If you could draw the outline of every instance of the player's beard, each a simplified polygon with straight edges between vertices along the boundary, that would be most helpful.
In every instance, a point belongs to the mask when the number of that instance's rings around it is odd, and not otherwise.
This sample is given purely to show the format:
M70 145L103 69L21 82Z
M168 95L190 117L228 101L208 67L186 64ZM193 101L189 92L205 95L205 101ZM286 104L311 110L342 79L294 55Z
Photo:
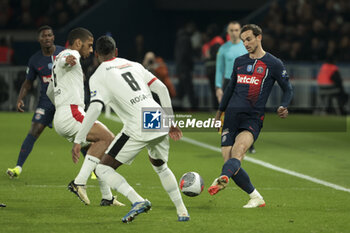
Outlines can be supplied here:
M251 54L254 54L257 50L258 46L257 46L252 50Z

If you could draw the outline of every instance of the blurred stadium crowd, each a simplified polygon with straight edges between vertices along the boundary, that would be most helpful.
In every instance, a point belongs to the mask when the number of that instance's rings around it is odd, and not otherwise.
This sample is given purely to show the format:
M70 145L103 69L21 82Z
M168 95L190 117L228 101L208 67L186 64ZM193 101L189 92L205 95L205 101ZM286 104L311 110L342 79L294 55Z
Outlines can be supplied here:
M294 87L299 86L300 93L295 98L293 104L299 105L316 106L316 99L315 82L320 65L325 61L342 65L339 74L339 87L345 97L343 103L347 103L347 97L344 93L349 89L349 79L347 63L350 62L350 0L272 0L267 5L241 18L228 18L223 21L210 20L204 23L198 18L191 19L178 23L177 21L165 27L161 23L154 25L155 21L163 21L158 16L164 17L165 13L160 13L153 15L154 19L148 19L147 29L139 28L130 29L128 24L119 33L119 28L115 28L115 32L105 24L102 33L117 35L119 41L122 45L119 51L121 56L141 63L150 70L160 76L162 81L168 83L168 88L172 90L172 97L182 100L186 95L191 106L203 105L217 106L214 87L216 54L220 46L230 39L227 33L227 24L234 19L242 23L255 23L261 26L263 30L263 46L265 50L282 59L287 64L287 68L294 71L289 73L292 79L299 77L307 83L307 87L301 82L293 83ZM35 30L42 25L50 25L57 32L61 29L68 30L67 23L75 19L78 23L93 18L90 13L96 10L90 8L98 3L109 2L100 0L0 0L0 30L6 31ZM11 36L4 33L0 35L0 64L9 65L25 65L30 55L23 55L23 48L29 47L25 43L20 47L12 46L16 42ZM84 69L88 78L97 64L92 55L85 63ZM199 95L205 96L210 92L213 99L208 102L198 101ZM134 25L139 25L140 18L130 16L127 21L133 20ZM158 1L145 2L134 0L134 4L151 4ZM198 86L204 87L207 83L212 90L204 89L200 92ZM87 9L91 9L88 16L83 18ZM183 79L178 73L180 66L183 73ZM308 100L300 94L309 93ZM171 84L169 77L178 79L172 79L175 83ZM342 78L346 80L346 85L342 85ZM152 56L146 57L147 52L151 52ZM197 79L195 84L191 83L193 78ZM203 78L209 80L204 85ZM99 29L96 26L90 30ZM295 61L297 66L291 66ZM18 57L23 58L19 63ZM145 10L146 17L149 12ZM129 7L128 2L124 6ZM309 88L307 92L303 88ZM124 19L125 15L119 17ZM123 11L122 7L118 10Z
M287 60L303 60L318 61L326 59L328 57L332 57L338 61L350 61L350 1L346 0L288 0L285 4L281 5L276 2L272 3L262 25L264 32L264 44L266 49L277 56Z
M82 12L99 0L48 0L44 1L38 0L0 0L0 29L35 29L45 24L50 25L55 28L64 26L69 20L77 16Z

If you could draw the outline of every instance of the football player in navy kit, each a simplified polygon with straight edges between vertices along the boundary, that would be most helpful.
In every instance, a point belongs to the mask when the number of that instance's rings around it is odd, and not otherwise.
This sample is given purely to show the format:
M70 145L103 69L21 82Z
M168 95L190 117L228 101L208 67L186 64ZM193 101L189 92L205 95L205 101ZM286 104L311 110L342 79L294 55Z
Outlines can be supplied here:
M38 28L38 42L40 43L41 49L30 57L26 73L26 78L21 87L16 106L18 112L24 112L23 108L24 104L23 99L32 87L36 78L39 77L41 87L40 92L40 97L39 102L32 119L31 127L25 139L24 140L20 150L16 167L7 169L7 173L11 178L18 177L22 171L22 167L33 147L35 142L39 137L45 128L47 126L52 128L52 122L55 111L55 108L49 99L46 94L47 87L51 77L52 65L56 55L66 48L54 44L54 36L52 28L46 25Z
M289 77L281 60L269 53L264 51L261 44L262 38L262 31L259 26L252 24L248 24L242 28L240 36L248 53L235 59L231 80L225 91L216 116L216 120L220 119L221 115L225 112L225 118L222 131L221 140L222 153L225 162L223 166L221 176L215 179L212 185L208 190L211 195L214 195L227 186L230 178L232 178L236 184L250 196L250 199L244 208L252 208L265 206L265 201L258 191L254 188L246 171L241 167L241 163L247 151L257 138L263 125L265 106L275 82L276 81L283 91L282 101L277 111L279 117L284 118L288 116L288 107L293 95L292 87L289 81Z

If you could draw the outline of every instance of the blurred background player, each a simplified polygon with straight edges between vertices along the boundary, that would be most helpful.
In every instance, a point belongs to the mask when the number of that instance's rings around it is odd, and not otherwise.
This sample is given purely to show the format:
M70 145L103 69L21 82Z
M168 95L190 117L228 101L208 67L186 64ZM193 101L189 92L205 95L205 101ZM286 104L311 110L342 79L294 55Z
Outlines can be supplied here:
M211 195L214 195L227 186L230 177L234 180L236 184L250 196L249 202L242 207L246 208L265 207L265 201L258 191L253 186L247 173L241 166L245 153L258 137L263 124L265 107L267 101L276 80L283 91L281 106L277 110L278 115L282 118L286 118L288 114L287 107L292 99L293 91L285 68L281 60L264 51L261 44L262 36L262 31L259 26L252 24L248 24L243 27L241 33L241 38L249 54L238 57L235 62L232 77L225 91L216 116L216 120L219 120L223 112L225 112L225 117L221 139L222 154L225 160L220 177L216 179L208 190Z
M182 28L178 31L175 44L175 56L176 74L179 80L179 83L177 87L177 94L179 99L181 100L187 95L189 98L192 110L193 109L197 108L197 101L194 90L193 83L194 56L194 52L191 40L191 36L193 35L195 28L194 22L188 23Z
M70 31L68 35L68 48L57 55L53 66L52 77L47 93L50 98L55 105L56 109L54 117L54 123L56 132L67 139L68 141L73 142L76 134L79 130L84 117L84 79L82 69L80 62L80 57L86 58L92 53L93 35L87 29L81 28L77 28ZM82 166L76 178L68 184L68 190L75 194L84 204L89 205L90 201L86 192L86 184L90 174L95 169L106 149L115 136L100 122L95 122L87 137L88 142L85 145L87 152ZM102 199L100 205L121 205L112 194L107 184L100 179L98 179L102 195ZM79 156L73 158L74 163L78 162Z
M319 98L321 102L321 107L322 113L331 113L331 109L334 109L334 112L339 115L346 115L345 105L348 101L348 95L345 91L340 73L338 67L335 63L333 58L330 55L322 65L317 76L318 89L319 93Z
M21 87L19 95L17 99L17 111L24 112L24 104L23 99L33 87L33 83L37 77L39 77L41 86L39 102L32 119L31 127L25 139L22 144L18 158L17 163L15 168L8 168L7 173L11 178L18 177L22 171L22 168L33 147L35 142L39 137L47 125L50 128L52 128L52 122L55 111L55 108L47 96L46 92L51 76L52 65L56 55L66 48L54 44L54 39L55 39L52 28L46 25L39 28L38 31L38 42L40 43L41 49L32 56L29 60L26 74L26 78Z
M220 47L217 54L216 63L215 85L216 87L216 95L218 103L220 104L223 94L223 92L230 81L233 69L232 69L236 58L247 53L247 51L242 42L240 38L241 26L239 22L235 21L231 21L227 27L227 33L230 39ZM253 145L249 149L249 153L257 153Z
M106 36L102 36L97 40L96 47L96 53L101 64L90 79L90 88L92 92L90 106L85 117L81 128L74 141L73 156L79 156L80 144L86 140L86 135L100 114L104 105L110 105L121 119L124 125L123 129L115 138L107 150L100 163L96 168L96 175L107 182L110 187L119 192L129 199L132 204L132 208L122 219L123 222L129 222L133 220L136 215L146 212L151 208L151 203L140 196L127 182L120 174L114 171L123 164L131 164L137 155L143 148L147 148L150 160L153 168L158 175L163 186L176 208L178 217L178 221L189 221L190 217L182 199L175 176L167 165L169 149L169 143L168 134L173 140L178 140L182 137L182 133L179 128L171 127L169 131L156 131L148 132L142 131L142 123L141 114L144 108L156 108L160 110L161 106L167 112L172 114L172 106L169 94L165 85L138 63L120 58L116 58L116 47L115 42L112 37ZM151 91L158 95L161 105L155 102L151 95ZM158 111L153 116L154 119L159 118ZM135 102L135 98L142 99Z
M169 92L171 98L174 98L176 95L176 91L174 86L169 76L169 73L168 68L166 64L163 59L159 56L157 56L152 52L147 52L142 63L144 67L162 81L166 86Z
M202 47L202 56L204 59L205 70L209 83L212 95L212 100L214 108L215 109L219 108L218 107L218 103L219 103L216 97L215 83L216 69L216 60L218 51L221 45L224 44L224 41L220 35L218 35L218 26L215 24L210 24L207 28L205 36L207 41Z

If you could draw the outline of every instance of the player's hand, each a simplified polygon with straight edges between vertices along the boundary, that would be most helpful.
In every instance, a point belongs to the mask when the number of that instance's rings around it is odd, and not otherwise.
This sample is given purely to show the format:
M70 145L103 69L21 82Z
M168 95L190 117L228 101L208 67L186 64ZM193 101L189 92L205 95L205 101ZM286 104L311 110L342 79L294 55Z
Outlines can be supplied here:
M74 143L72 150L72 159L74 163L77 163L79 161L81 146L80 144Z
M218 132L222 126L222 122L221 120L223 112L218 110L215 117L215 122L218 121L220 121L221 122L221 126L217 128Z
M22 108L24 107L24 103L23 100L18 100L17 103L17 111L21 112L25 112L24 111Z
M76 58L72 55L70 55L66 57L66 64L71 65L69 66L74 66L76 63Z
M217 88L216 91L216 96L219 103L221 102L223 95L223 90L221 88Z
M175 141L179 140L181 139L183 135L182 132L179 127L175 126L177 127L171 126L170 131L169 129L169 134L170 138L171 138Z
M280 118L286 118L288 115L288 109L282 106L281 106L277 109L277 113Z

